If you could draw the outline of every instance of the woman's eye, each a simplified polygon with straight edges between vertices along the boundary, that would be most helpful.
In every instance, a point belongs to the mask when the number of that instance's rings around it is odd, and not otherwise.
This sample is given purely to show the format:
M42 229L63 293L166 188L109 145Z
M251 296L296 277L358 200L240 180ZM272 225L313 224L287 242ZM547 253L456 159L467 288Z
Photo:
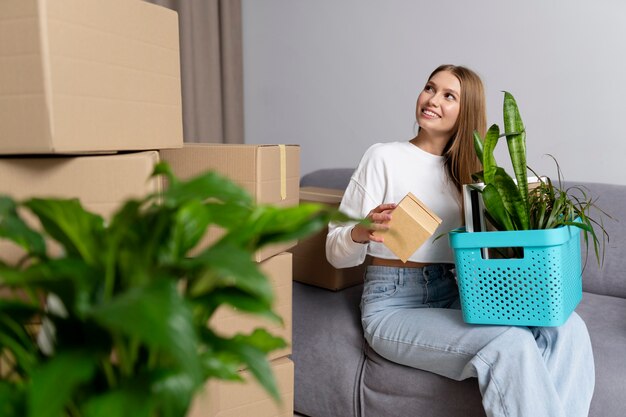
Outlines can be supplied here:
M433 92L434 90L434 88L432 86L428 85L424 87L424 91L429 92Z
M456 100L456 97L451 93L447 93L445 96L446 99L452 101Z

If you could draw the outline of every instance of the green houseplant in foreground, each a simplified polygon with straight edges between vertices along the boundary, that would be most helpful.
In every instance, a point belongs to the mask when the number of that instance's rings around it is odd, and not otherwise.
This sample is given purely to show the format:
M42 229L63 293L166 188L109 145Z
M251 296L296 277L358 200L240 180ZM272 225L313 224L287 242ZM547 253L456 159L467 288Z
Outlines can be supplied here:
M485 184L483 189L476 188L482 195L487 218L497 230L517 230L548 229L563 226L574 226L582 229L586 244L591 235L596 257L600 263L600 240L594 228L594 224L601 229L603 243L608 236L602 224L590 217L589 212L593 208L606 215L603 211L598 208L583 187L562 188L560 170L557 163L559 186L555 186L549 178L545 178L529 191L527 176L529 169L526 162L526 134L516 101L510 93L504 91L503 117L505 130L501 135L498 124L491 125L483 140L478 133L474 131L474 145L477 156L483 166L483 171L473 174L474 179ZM493 153L500 137L506 137L509 153L516 181L501 167L497 166Z
M285 341L259 328L252 333L223 338L206 325L218 306L226 303L241 310L281 321L272 310L273 293L269 283L250 256L256 249L271 243L296 239L318 230L332 220L346 220L338 213L314 204L288 208L254 205L247 192L212 171L182 183L173 177L165 163L156 167L154 175L167 175L170 185L164 193L126 202L107 224L101 217L83 209L77 200L33 199L17 202L6 196L0 197L0 236L21 246L26 254L17 266L0 263L0 285L23 293L19 296L0 298L0 350L6 362L0 382L0 414L4 417L111 417L184 417L194 396L209 378L237 380L238 370L244 365L274 397L278 395L266 354L285 345ZM227 231L220 240L191 258L187 254L196 246L209 225L219 225ZM29 227L20 214L26 209L41 222L43 233ZM56 241L64 250L62 255L53 259L47 255L46 239ZM36 336L32 322L44 323Z

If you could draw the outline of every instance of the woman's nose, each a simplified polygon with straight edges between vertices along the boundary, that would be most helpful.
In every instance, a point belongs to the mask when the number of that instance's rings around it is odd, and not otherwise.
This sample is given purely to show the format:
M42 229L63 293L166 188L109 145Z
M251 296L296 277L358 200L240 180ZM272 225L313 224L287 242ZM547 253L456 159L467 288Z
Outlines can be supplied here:
M428 103L430 105L435 106L435 107L439 105L439 101L440 99L438 94L434 94L429 98Z

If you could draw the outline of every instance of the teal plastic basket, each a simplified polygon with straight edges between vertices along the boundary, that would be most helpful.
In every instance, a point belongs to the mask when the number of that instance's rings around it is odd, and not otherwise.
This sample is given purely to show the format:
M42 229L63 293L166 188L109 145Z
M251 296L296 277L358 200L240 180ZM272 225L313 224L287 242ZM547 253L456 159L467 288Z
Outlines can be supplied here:
M572 225L545 230L475 232L469 233L463 228L452 231L449 236L451 246L454 250L458 284L464 321L473 324L484 324L530 326L558 326L564 323L582 299L582 286L580 229ZM484 248L503 248L523 246L523 258L501 259L483 259Z

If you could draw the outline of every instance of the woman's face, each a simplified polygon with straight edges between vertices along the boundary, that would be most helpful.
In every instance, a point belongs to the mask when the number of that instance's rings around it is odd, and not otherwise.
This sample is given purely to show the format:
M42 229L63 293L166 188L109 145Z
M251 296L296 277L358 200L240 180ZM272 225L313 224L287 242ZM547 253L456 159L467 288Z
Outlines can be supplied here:
M433 76L426 84L423 90L418 97L416 108L416 116L419 127L434 135L444 135L450 137L454 132L460 109L460 99L461 89L460 82L457 77L448 71L440 71Z

